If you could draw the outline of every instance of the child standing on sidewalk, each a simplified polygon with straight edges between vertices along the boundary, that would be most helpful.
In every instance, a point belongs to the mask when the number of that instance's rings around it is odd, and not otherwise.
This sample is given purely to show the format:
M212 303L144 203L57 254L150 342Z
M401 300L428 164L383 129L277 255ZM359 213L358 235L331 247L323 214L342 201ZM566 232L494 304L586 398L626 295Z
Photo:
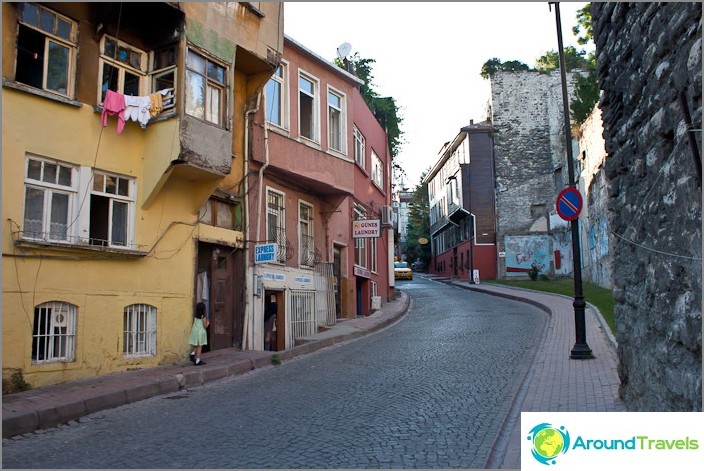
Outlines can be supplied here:
M205 309L206 307L204 303L198 303L195 311L194 318L189 337L189 344L194 347L189 356L192 362L196 365L204 365L205 363L200 358L203 345L207 345L207 334L206 329L209 325L209 321L205 316Z

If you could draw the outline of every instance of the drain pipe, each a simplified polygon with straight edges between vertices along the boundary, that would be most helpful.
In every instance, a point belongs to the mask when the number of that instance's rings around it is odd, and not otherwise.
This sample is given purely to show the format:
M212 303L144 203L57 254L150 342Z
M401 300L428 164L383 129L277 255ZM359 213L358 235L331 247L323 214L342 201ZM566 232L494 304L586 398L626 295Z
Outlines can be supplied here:
M258 111L260 107L261 92L258 93L255 107L245 110L245 117L244 154L245 169L244 167L244 177L245 213L248 219L245 228L248 233L250 211L249 206L249 134L250 115L252 115ZM250 295L245 295L245 316L243 324L242 341L242 350L246 350L250 346L249 337L250 323L252 316L253 302L250 302ZM256 291L256 277L252 271L253 277L246 276L245 289L245 293L250 293L254 295ZM249 246L247 234L245 234L245 265L247 266L250 259L249 252Z

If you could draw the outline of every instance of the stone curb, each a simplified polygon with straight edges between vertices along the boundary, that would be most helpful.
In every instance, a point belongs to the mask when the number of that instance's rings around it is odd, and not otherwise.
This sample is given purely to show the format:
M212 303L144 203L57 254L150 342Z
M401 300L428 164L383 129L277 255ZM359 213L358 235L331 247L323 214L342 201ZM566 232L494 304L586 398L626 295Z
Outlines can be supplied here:
M254 370L273 366L272 355L257 358L236 360L227 365L218 365L208 366L196 371L190 370L173 373L156 373L155 377L145 378L141 381L137 379L114 391L98 392L94 395L58 404L56 400L49 399L46 406L38 406L34 411L23 411L15 413L3 410L2 425L2 434L3 438L30 433L40 429L52 428L65 423L77 420L86 415L103 410L109 409L161 395L173 393L181 390L199 386L228 377L244 374ZM410 304L408 295L401 291L401 298L393 301L400 307L394 306L385 318L365 329L329 338L314 340L286 351L275 353L284 361L344 342L357 339L382 329L394 323L406 313Z

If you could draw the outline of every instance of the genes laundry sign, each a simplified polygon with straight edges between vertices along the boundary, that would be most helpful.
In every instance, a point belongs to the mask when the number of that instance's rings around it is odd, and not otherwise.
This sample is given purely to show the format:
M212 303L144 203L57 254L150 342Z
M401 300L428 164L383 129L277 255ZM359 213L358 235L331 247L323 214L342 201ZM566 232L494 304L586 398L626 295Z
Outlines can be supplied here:
M555 412L549 413L525 412L521 414L521 470L555 470L636 469L694 469L704 463L704 412Z
M381 225L380 220L353 220L353 238L376 237L380 237L380 231Z

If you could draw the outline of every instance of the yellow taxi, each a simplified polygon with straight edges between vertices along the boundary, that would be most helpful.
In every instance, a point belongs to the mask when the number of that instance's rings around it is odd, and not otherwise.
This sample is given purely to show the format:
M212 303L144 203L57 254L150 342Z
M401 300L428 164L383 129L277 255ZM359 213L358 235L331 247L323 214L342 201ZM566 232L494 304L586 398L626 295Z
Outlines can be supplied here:
M398 261L394 263L394 275L396 280L403 279L413 280L413 272L408 263Z

